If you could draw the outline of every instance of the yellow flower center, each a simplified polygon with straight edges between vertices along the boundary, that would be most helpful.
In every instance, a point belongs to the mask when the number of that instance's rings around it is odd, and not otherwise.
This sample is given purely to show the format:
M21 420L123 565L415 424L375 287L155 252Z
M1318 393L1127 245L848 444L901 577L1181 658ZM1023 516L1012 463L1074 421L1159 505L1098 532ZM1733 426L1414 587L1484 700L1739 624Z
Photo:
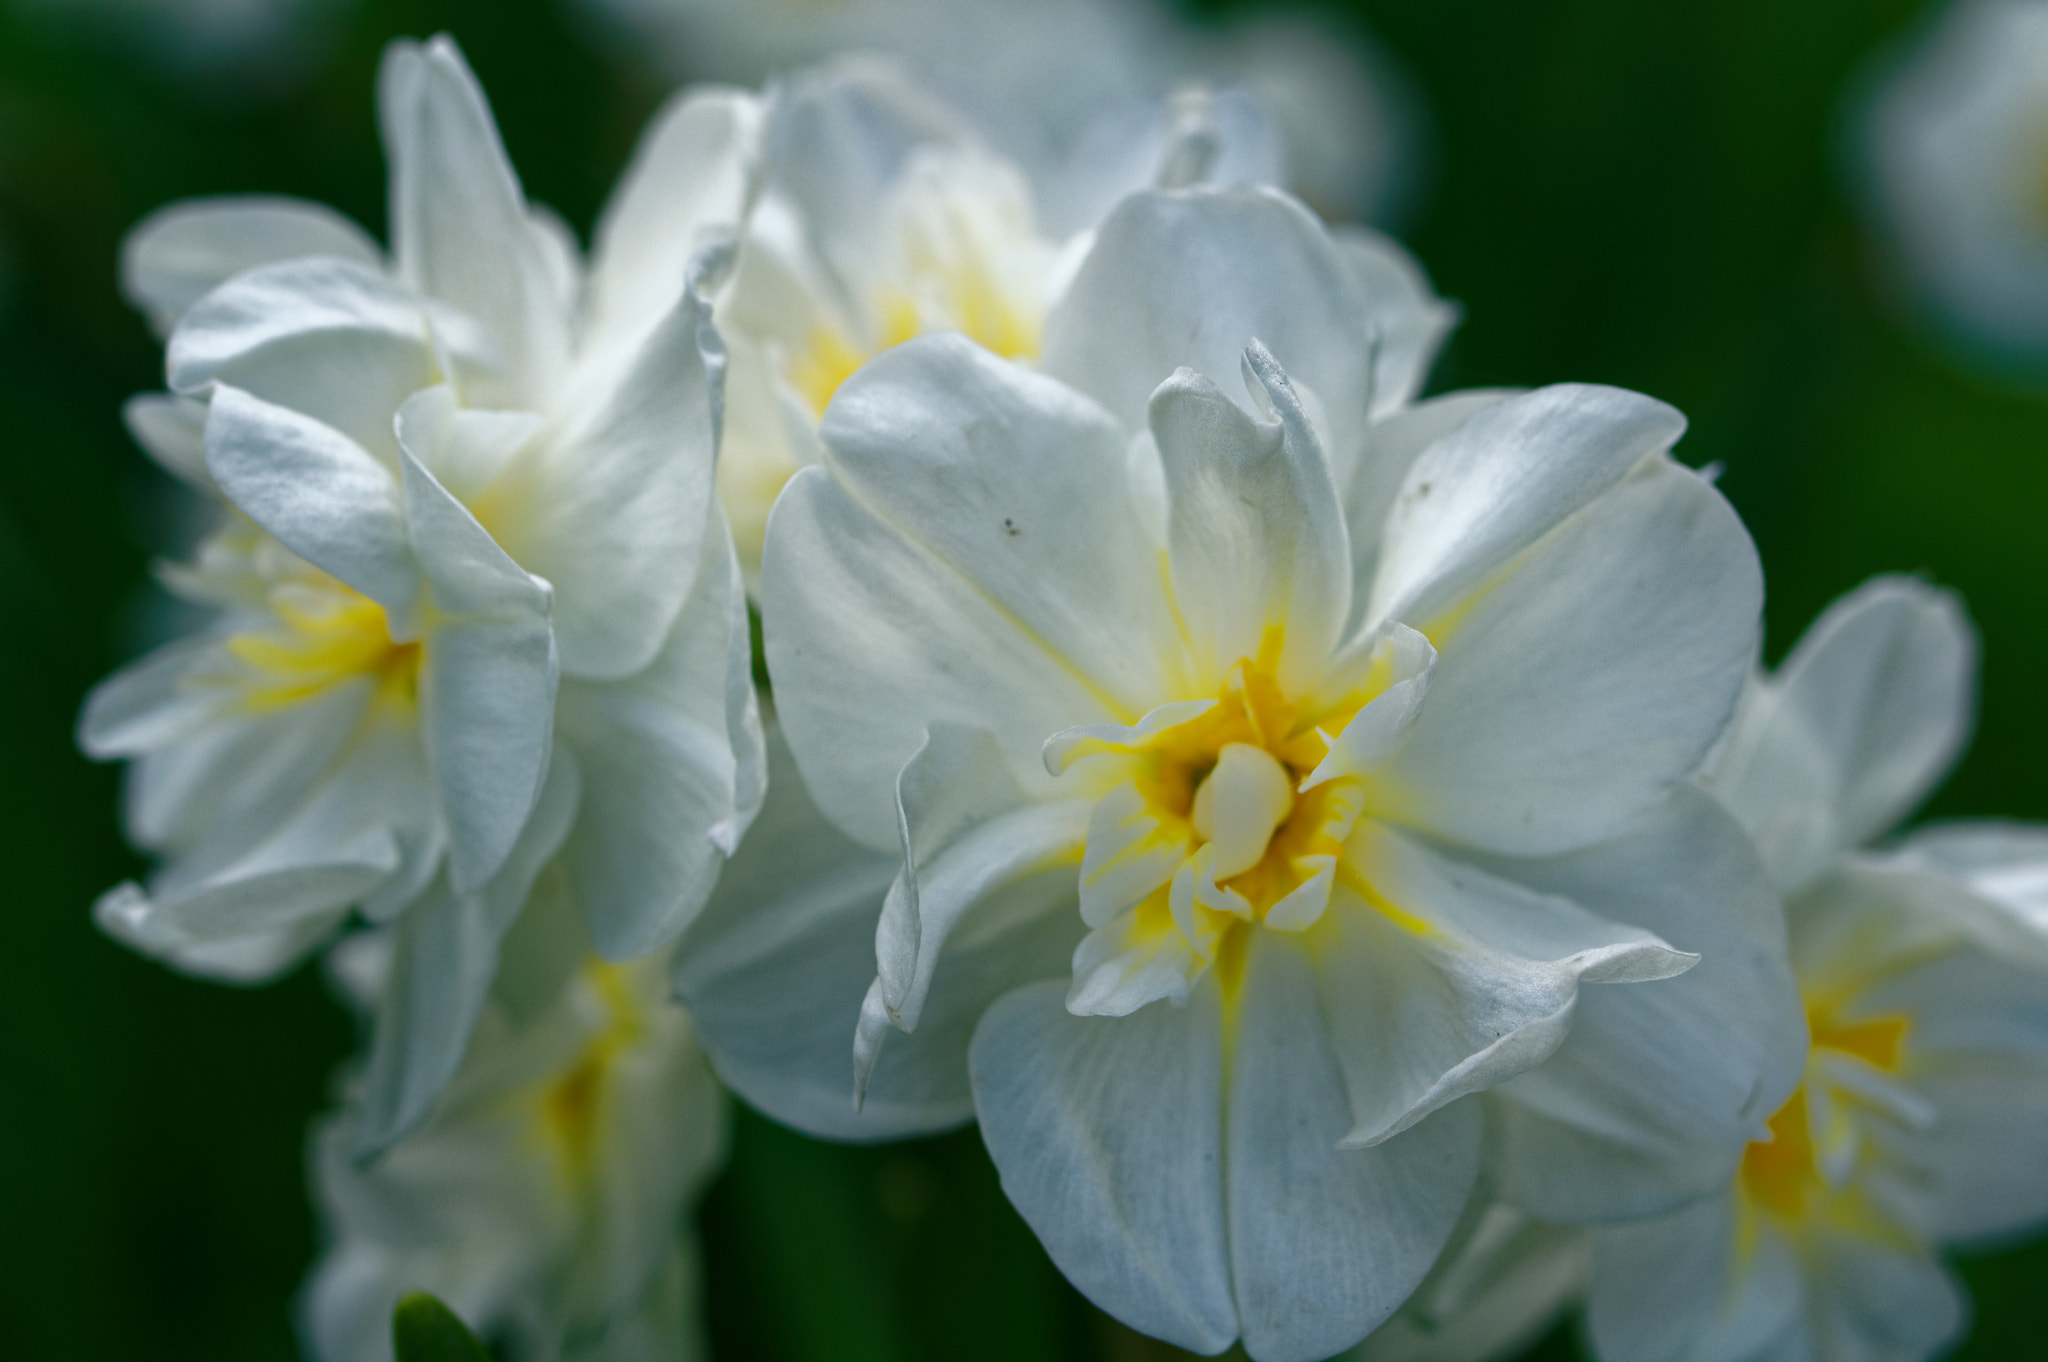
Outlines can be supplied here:
M604 1020L568 1069L546 1084L539 1099L542 1125L559 1156L565 1179L573 1183L586 1179L596 1168L598 1142L610 1084L620 1058L645 1032L624 971L599 959L584 966L583 978L601 1002Z
M378 697L410 704L417 698L420 645L393 641L382 606L333 579L317 581L291 581L272 588L270 599L276 621L272 627L238 634L228 639L227 650L250 670L244 681L244 701L252 710L265 711L291 706L312 698L345 681L366 676L375 681Z

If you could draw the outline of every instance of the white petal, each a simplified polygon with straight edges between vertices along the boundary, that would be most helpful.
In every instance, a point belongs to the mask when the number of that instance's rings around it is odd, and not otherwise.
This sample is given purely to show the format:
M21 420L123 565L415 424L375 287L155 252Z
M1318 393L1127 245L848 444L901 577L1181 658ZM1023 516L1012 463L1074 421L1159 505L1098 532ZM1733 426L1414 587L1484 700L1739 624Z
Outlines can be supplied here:
M507 549L527 570L550 581L556 593L555 625L565 673L589 679L614 680L644 668L660 647L692 583L714 490L717 394L723 355L710 323L710 305L693 290L682 298L637 349L632 366L608 393L577 410L543 442L516 509L500 531Z
M93 688L81 709L77 735L79 746L94 759L138 756L186 736L217 719L234 703L233 693L193 683L219 661L223 640L219 632L209 631L173 641L116 671Z
M1815 1351L1822 1357L1853 1362L1889 1362L1895 1358L1930 1358L1958 1339L1965 1322L1967 1306L1959 1283L1933 1254L1902 1251L1890 1245L1845 1240L1831 1245L1825 1280L1815 1292Z
M1398 752L1426 702L1438 659L1436 651L1425 637L1401 624L1388 624L1374 637L1366 659L1368 666L1384 663L1388 679L1385 689L1368 702L1335 737L1326 756L1301 784L1303 792L1332 779L1374 774Z
M1669 800L1615 839L1581 852L1539 861L1490 860L1489 867L1537 890L1565 896L1596 913L1649 931L1702 959L1695 969L1651 987L1582 990L1571 1034L1548 1062L1500 1087L1490 1175L1504 1198L1552 1221L1575 1222L1663 1213L1728 1181L1748 1143L1801 1082L1807 1050L1803 1007L1789 969L1776 897L1738 824L1698 791L1681 786Z
M1301 204L1271 191L1246 188L1138 192L1124 199L1101 227L1080 271L1047 321L1042 368L1101 402L1127 431L1142 428L1152 391L1179 367L1188 367L1233 390L1244 349L1254 338L1264 343L1293 379L1312 393L1325 418L1319 432L1334 467L1349 470L1365 432L1372 392L1371 301L1326 230Z
M1701 478L1675 465L1657 461L1550 535L1498 583L1470 597L1460 617L1437 630L1438 665L1426 704L1388 773L1390 810L1399 818L1495 851L1541 855L1602 839L1655 802L1669 785L1692 771L1723 728L1747 675L1755 643L1762 588L1755 550L1732 508ZM1453 441L1492 414L1481 413Z
M1458 309L1437 297L1417 261L1394 240L1370 228L1346 223L1330 233L1368 305L1367 319L1373 338L1371 398L1374 418L1384 417L1411 402L1423 386L1440 346L1458 320Z
M690 258L715 236L738 226L756 175L764 109L752 94L717 88L693 88L679 93L651 120L594 233L591 307L596 330L618 334L634 333L654 324L682 294Z
M1803 1316L1808 1288L1805 1267L1779 1236L1766 1230L1750 1254L1739 1250L1733 1193L1703 1199L1672 1215L1627 1223L1596 1235L1587 1318L1596 1357L1654 1362L1748 1362L1752 1358L1811 1358Z
M123 422L136 442L161 467L187 483L206 490L216 490L204 459L204 429L207 412L205 403L167 393L145 393L132 396L122 407Z
M1313 958L1300 942L1279 933L1253 932L1237 1012L1227 1119L1229 1242L1233 1287L1246 1351L1259 1362L1314 1362L1355 1343L1396 1309L1426 1274L1454 1228L1479 1171L1479 1112L1470 1102L1439 1113L1421 1128L1368 1149L1338 1147L1352 1121L1344 1100L1344 1080L1317 1002Z
M543 416L525 411L464 409L453 384L443 383L413 393L398 409L394 423L399 443L457 499L471 505L485 495L496 479L546 425Z
M594 945L608 959L629 959L673 938L701 908L721 869L761 805L764 759L758 712L750 673L751 647L745 603L729 538L720 519L703 538L704 551L692 597L683 603L663 649L642 672L615 683L562 682L557 718L558 740L575 748L586 779L583 807L563 854Z
M1199 988L1182 1009L1160 1004L1117 1019L1073 1017L1063 1006L1064 984L1050 980L1006 994L980 1021L970 1051L976 1110L1005 1191L1067 1278L1097 1305L1136 1329L1194 1351L1218 1353L1237 1336L1225 1231L1221 1019L1215 986Z
M1959 754L1972 722L1977 649L1974 631L1954 595L1907 577L1878 577L1831 605L1745 710L1712 777L1712 785L1756 836L1774 875L1790 893L1812 882L1844 848L1862 845L1887 831L1925 797Z
M156 211L133 229L121 245L121 283L124 296L147 313L158 334L167 336L187 309L207 293L236 274L261 265L306 256L336 257L374 268L381 261L377 246L361 228L324 205L286 198L250 195L181 201Z
M1456 1233L1423 1283L1397 1313L1349 1354L1343 1362L1478 1362L1521 1355L1557 1322L1585 1291L1591 1268L1591 1241L1583 1232L1544 1224L1506 1204L1478 1194L1468 1206Z
M1345 865L1377 895L1383 908L1343 893L1312 930L1321 996L1355 1120L1345 1142L1371 1147L1458 1098L1501 1083L1549 1058L1569 1033L1582 982L1641 983L1672 977L1696 961L1644 931L1602 918L1567 900L1535 892L1447 858L1369 820L1362 821L1345 848Z
M480 88L452 41L441 36L423 46L400 41L387 48L379 78L380 121L391 171L392 248L401 278L429 296L452 305L482 324L500 347L509 391L530 395L522 405L536 405L561 368L569 341L548 240L529 214Z
M1975 820L1926 827L1907 837L1901 848L1902 859L1953 879L2048 941L2048 826Z
M323 914L292 915L283 926L235 936L198 936L168 919L142 887L127 881L104 894L93 906L94 924L120 944L195 977L237 984L267 983L277 978L304 959L324 939L332 934L348 911L345 906ZM330 897L345 903L353 888L345 870L323 885ZM304 882L292 884L290 892L297 892Z
M1660 401L1615 388L1567 383L1512 397L1472 414L1459 428L1424 451L1411 467L1382 530L1378 568L1365 616L1370 623L1396 617L1428 633L1430 620L1621 479L1647 456L1670 448L1685 430L1684 416Z
M235 277L194 305L171 336L165 352L169 386L178 393L202 397L209 383L224 382L332 427L388 463L396 460L391 417L408 395L440 378L429 334L429 313L422 300L378 271L334 258L314 257L258 268ZM438 337L456 348L474 348L477 339L455 319L434 318Z
M1066 391L986 356L956 337L911 342L881 356L843 387L826 425L841 472L808 468L789 483L771 519L762 577L766 648L780 713L819 805L859 840L881 847L896 840L886 792L934 720L992 728L1020 779L1045 789L1040 750L1047 736L1080 722L1136 720L1120 693L1149 708L1158 691L1155 627L1166 632L1158 566L1124 490L1122 442L1099 413Z
M405 637L418 590L420 573L408 545L399 480L380 462L336 429L222 383L213 390L206 430L207 463L214 479L232 502L293 552L384 607L396 636Z
M458 895L443 878L397 920L395 947L376 1015L363 1096L352 1131L352 1150L360 1162L377 1157L425 1118L460 1063L496 972L500 943L531 892L536 877L561 844L575 815L581 781L573 760L565 754L553 764L531 823L515 854L478 893Z
M1257 657L1269 628L1285 629L1278 679L1283 689L1296 694L1314 681L1337 644L1351 606L1350 550L1329 466L1285 375L1256 341L1246 353L1247 379L1275 420L1258 422L1199 373L1183 368L1158 387L1148 412L1166 479L1169 512L1168 539L1174 593L1203 679L1218 678L1239 659Z
M1382 532L1413 464L1429 447L1461 428L1473 415L1515 394L1510 389L1479 389L1446 394L1393 413L1373 423L1347 485L1339 483L1353 558L1355 581L1371 581L1377 569ZM1362 610L1367 602L1362 596L1354 601L1354 609Z

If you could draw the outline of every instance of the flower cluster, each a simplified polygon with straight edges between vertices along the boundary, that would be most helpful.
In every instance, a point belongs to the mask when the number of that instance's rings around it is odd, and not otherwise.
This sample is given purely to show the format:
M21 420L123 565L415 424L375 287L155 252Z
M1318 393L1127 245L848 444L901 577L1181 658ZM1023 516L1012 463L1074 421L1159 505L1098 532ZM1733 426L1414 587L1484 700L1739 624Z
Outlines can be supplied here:
M1065 1276L1118 1320L1187 1349L1277 1361L1494 1355L1581 1301L1600 1362L1923 1358L1956 1335L1962 1309L1939 1249L2048 1219L2048 829L1956 823L1885 841L1957 757L1970 724L1975 638L1956 600L1919 580L1880 578L1833 607L1774 675L1759 670L1762 575L1749 534L1711 479L1674 457L1686 420L1654 397L1588 384L1422 395L1457 314L1391 239L1324 219L1270 182L1259 125L1223 92L1185 88L1097 171L1091 211L885 59L839 58L754 93L690 90L655 118L586 255L522 190L462 56L444 39L392 47L378 89L391 181L389 244L315 204L236 198L166 208L130 239L126 285L166 338L167 386L127 410L143 447L219 507L218 529L163 579L212 620L110 678L87 701L80 741L131 763L126 818L159 868L97 905L104 930L188 973L253 982L325 949L369 1036L314 1154L331 1240L305 1295L306 1346L325 1362L388 1357L393 1302L426 1287L522 1360L695 1356L695 1252L679 1221L723 1147L719 1080L770 1116L825 1139L883 1140L977 1122L1006 1192Z

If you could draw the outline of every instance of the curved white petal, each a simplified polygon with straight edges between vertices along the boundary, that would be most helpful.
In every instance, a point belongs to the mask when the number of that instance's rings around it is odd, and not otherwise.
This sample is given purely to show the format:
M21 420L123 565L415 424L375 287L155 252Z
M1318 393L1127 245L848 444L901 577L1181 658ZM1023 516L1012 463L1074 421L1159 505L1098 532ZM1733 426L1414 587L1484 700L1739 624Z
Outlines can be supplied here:
M556 714L557 740L574 748L586 779L582 809L562 855L594 944L607 959L630 959L674 937L695 915L760 807L765 776L760 722L751 675L751 646L745 601L732 548L721 519L712 520L691 596L683 603L660 653L640 672L617 682L562 681Z
M224 637L210 629L164 645L125 666L97 684L87 696L78 719L77 742L94 759L140 756L190 735L217 719L235 703L232 691L196 684L218 660Z
M1253 339L1263 342L1291 377L1312 394L1323 418L1319 433L1344 484L1363 438L1372 399L1372 301L1327 231L1300 203L1267 189L1192 189L1133 193L1104 221L1080 270L1047 320L1042 361L1044 371L1098 400L1127 431L1141 429L1153 390L1179 367L1188 366L1229 391L1236 390L1242 352Z
M1545 854L1602 839L1658 800L1666 788L1692 771L1722 730L1749 671L1763 589L1754 548L1735 513L1711 486L1680 466L1657 460L1543 539L1495 584L1476 591L1434 630L1440 659L1427 702L1389 771L1384 808L1393 817L1500 853ZM1478 415L1439 452L1520 398Z
M1064 389L987 356L955 336L910 342L877 358L843 387L826 422L832 467L806 470L790 482L771 518L762 574L766 650L780 713L819 806L857 838L880 848L897 838L887 791L933 721L991 727L1026 788L1044 789L1041 746L1052 733L1089 721L1130 722L1159 687L1155 628L1166 632L1158 566L1128 497L1121 440L1100 413Z
M1378 231L1353 223L1332 228L1331 237L1368 304L1367 320L1374 345L1372 353L1371 415L1378 419L1409 404L1422 389L1440 347L1459 318L1458 308L1438 298L1417 261L1399 244Z
M982 1016L969 1051L977 1116L1006 1193L1067 1278L1096 1304L1136 1329L1197 1352L1218 1353L1238 1335L1225 1229L1221 1002L1214 984L1197 989L1184 1008L1159 1003L1123 1018L1079 1018L1067 1013L1061 981L1047 981L1009 992Z
M129 398L121 410L124 424L139 446L164 469L189 484L207 490L218 491L205 464L204 435L207 407L201 401L166 393L142 393Z
M120 944L194 977L235 984L257 984L275 980L301 961L335 930L348 911L344 906L324 914L295 915L283 926L236 936L197 936L165 918L142 886L127 881L102 895L93 906L94 924ZM328 885L341 890L332 897L345 901L350 891L344 872Z
M322 204L281 197L246 195L180 201L156 211L131 230L121 245L121 288L127 298L145 311L159 335L167 335L194 302L233 276L254 267L305 256L335 257L375 268L382 253L361 227Z
M1584 989L1570 1036L1544 1064L1498 1088L1489 1174L1503 1198L1548 1220L1569 1223L1663 1213L1728 1181L1749 1142L1801 1081L1806 1055L1804 1009L1789 968L1778 901L1739 825L1704 794L1682 786L1663 804L1608 843L1543 861L1489 860L1490 868L1542 892L1562 895L1603 916L1644 929L1701 958L1697 967L1653 987Z
M1296 694L1313 682L1338 641L1351 607L1350 549L1329 465L1293 389L1264 347L1254 341L1243 357L1247 381L1273 420L1257 421L1204 376L1184 367L1158 387L1147 410L1165 476L1168 506L1168 548L1178 619L1184 623L1201 679L1218 678L1239 659L1257 657L1270 627L1285 630L1277 677L1283 689Z
M1480 1118L1471 1102L1439 1112L1423 1126L1368 1149L1341 1146L1353 1121L1344 1099L1345 1081L1325 1018L1329 994L1317 1005L1317 976L1311 951L1290 936L1260 930L1249 941L1232 1045L1226 1127L1229 1248L1234 1293L1245 1349L1258 1362L1314 1362L1355 1343L1394 1311L1424 1277L1455 1227L1478 1173Z
M480 342L458 319L435 316L430 334L429 311L423 300L374 268L328 257L312 257L265 266L239 274L192 306L171 336L165 353L168 383L173 392L202 397L211 383L228 384L335 429L386 462L396 462L391 417L408 395L440 380L434 349L435 339L465 350Z
M634 335L655 324L682 294L691 259L702 247L738 226L757 178L764 109L758 96L735 90L695 87L677 94L650 122L595 230L590 288L592 334L617 337Z
M1846 1240L1830 1245L1826 1276L1814 1292L1814 1350L1819 1356L1851 1362L1889 1362L1893 1359L1933 1357L1961 1334L1968 1308L1958 1281L1932 1254L1902 1250L1895 1246Z
M1356 581L1371 582L1377 569L1383 530L1414 462L1432 446L1461 428L1473 415L1514 395L1513 390L1482 389L1449 393L1391 413L1373 423L1366 434L1362 452L1350 474L1348 485L1340 483ZM1367 603L1362 593L1354 602L1354 609L1362 611Z
M710 304L691 289L636 350L633 364L607 393L574 411L540 442L514 507L504 512L500 540L522 567L550 582L555 592L554 622L565 674L596 680L620 679L645 667L659 649L692 585L714 496L718 395L723 366L723 348L710 327Z
M1711 777L1711 786L1750 828L1781 886L1792 893L1810 884L1845 849L1866 843L1888 830L1924 798L1957 757L1972 725L1977 648L1974 630L1955 595L1909 577L1877 577L1834 603L1806 633L1782 666L1747 702Z
M1704 1199L1668 1216L1630 1222L1596 1234L1587 1316L1589 1335L1597 1358L1646 1362L1747 1362L1754 1358L1786 1359L1812 1357L1803 1319L1809 1285L1804 1265L1780 1236L1766 1231L1746 1256L1738 1251L1737 1211L1733 1192Z
M222 383L214 388L206 428L207 467L225 495L241 510L298 555L384 607L396 636L407 637L421 573L408 544L400 481L391 470L335 428Z
M1686 428L1684 417L1665 403L1623 389L1565 383L1514 396L1480 410L1422 453L1410 468L1384 524L1377 570L1365 614L1369 624L1394 617L1427 631L1429 621L1617 483L1648 456L1670 449Z
M1971 819L1923 828L1905 838L1899 853L1904 863L1920 865L1962 884L1971 892L2013 917L2018 923L2048 940L2048 826Z
M1399 833L1366 819L1353 833L1345 848L1344 867L1373 901L1352 893L1339 894L1309 935L1322 1002L1353 1118L1345 1143L1364 1148L1380 1143L1461 1097L1502 1083L1548 1059L1570 1032L1583 983L1646 983L1679 975L1696 961L1643 930L1603 918L1568 900L1539 893L1435 853Z
M460 1063L496 972L500 943L531 892L537 876L557 850L575 817L582 779L566 752L553 762L530 825L515 854L477 893L457 893L443 877L398 919L393 952L376 1011L363 1096L351 1133L351 1149L359 1162L376 1158L425 1118Z
M443 35L423 45L398 41L387 47L379 76L380 121L391 176L391 246L400 278L412 288L455 307L482 325L497 344L508 390L534 401L559 378L569 346L567 319L550 242L529 213L482 92L454 43Z

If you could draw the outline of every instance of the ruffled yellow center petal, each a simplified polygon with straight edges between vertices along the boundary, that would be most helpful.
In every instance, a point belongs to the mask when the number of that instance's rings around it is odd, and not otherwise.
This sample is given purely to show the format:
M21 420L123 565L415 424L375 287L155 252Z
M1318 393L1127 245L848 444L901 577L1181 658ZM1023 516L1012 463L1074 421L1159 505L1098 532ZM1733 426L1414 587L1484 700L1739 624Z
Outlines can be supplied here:
M247 667L242 681L244 702L251 710L270 711L304 702L345 681L367 676L375 682L379 698L410 704L416 700L420 659L419 644L393 642L383 607L335 580L288 582L271 589L274 623L269 627L237 634L228 639L227 651Z

